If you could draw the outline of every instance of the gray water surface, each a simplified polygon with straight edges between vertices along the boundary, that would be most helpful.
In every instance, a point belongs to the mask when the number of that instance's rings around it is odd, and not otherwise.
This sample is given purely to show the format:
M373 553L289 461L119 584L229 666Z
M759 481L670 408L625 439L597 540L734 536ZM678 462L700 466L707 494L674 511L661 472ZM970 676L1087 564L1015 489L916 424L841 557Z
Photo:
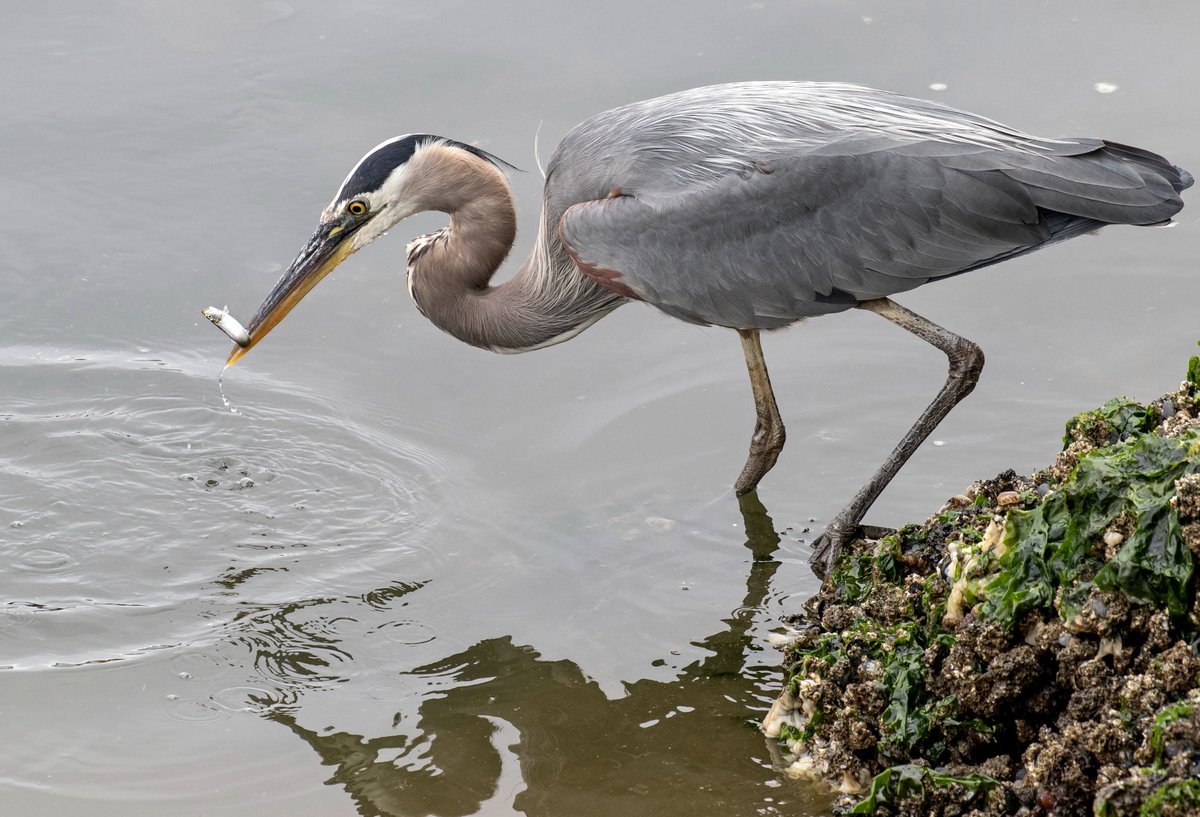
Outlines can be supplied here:
M1160 151L1194 172L1200 165L1195 2L876 2L482 3L127 0L123 2L7 3L0 38L0 688L0 813L18 815L567 815L821 814L829 798L818 786L788 777L755 727L781 680L766 636L815 589L806 543L865 479L941 383L941 354L866 313L823 318L766 338L766 351L789 432L788 448L760 491L764 507L739 508L729 488L742 463L754 417L739 345L729 331L697 329L630 305L563 347L507 358L463 346L426 323L408 300L403 281L403 240L441 225L440 215L420 216L339 269L224 381L230 413L216 385L228 344L198 313L212 303L246 319L307 236L335 187L364 150L399 132L432 132L479 144L531 172L514 174L524 255L535 229L540 186L532 145L539 126L543 158L570 127L596 110L685 87L742 79L834 79L933 97L1044 135L1097 135ZM869 515L876 525L919 519L977 477L1047 465L1066 417L1120 392L1146 400L1175 386L1199 336L1196 220L1186 213L1173 229L1116 229L903 296L902 303L979 342L989 356L981 385L923 447Z

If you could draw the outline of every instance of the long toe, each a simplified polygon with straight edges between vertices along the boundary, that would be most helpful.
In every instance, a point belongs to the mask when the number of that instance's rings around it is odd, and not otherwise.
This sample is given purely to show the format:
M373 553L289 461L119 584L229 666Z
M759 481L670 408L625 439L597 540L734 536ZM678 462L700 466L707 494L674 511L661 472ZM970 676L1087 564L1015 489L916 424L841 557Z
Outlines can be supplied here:
M809 559L810 564L818 575L823 578L834 565L850 537L838 534L831 526L816 538L813 543L813 549Z
M847 545L860 537L872 540L880 539L895 532L896 529L869 525L858 525L845 529L834 520L813 542L813 549L809 559L810 564L822 578L834 565Z

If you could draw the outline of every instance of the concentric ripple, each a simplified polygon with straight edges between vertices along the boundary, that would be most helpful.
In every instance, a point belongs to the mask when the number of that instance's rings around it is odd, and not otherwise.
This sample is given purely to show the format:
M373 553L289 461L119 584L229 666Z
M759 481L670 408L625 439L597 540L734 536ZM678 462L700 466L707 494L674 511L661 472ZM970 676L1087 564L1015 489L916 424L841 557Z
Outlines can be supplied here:
M403 438L404 429L364 424L348 406L247 370L231 385L241 412L235 415L222 407L213 364L195 357L10 347L0 349L0 378L7 396L0 418L0 556L6 575L0 622L5 667L77 666L220 638L233 604L274 605L305 597L356 595L378 583L364 576L405 575L410 563L420 564L424 529L437 521L442 480L436 456Z

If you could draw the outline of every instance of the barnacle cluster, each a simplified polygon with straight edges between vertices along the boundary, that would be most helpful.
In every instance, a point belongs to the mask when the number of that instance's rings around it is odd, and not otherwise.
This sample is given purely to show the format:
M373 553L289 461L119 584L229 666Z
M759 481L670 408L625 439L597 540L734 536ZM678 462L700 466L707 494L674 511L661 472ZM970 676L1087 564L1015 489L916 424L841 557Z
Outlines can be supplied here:
M930 519L875 541L855 541L793 624L798 635L787 649L788 684L763 726L786 744L794 773L821 777L843 792L838 809L848 813L920 815L1200 815L1200 474L1200 359L1193 359L1181 389L1146 406L1121 398L1070 419L1056 464L1028 478L1009 472L971 486Z

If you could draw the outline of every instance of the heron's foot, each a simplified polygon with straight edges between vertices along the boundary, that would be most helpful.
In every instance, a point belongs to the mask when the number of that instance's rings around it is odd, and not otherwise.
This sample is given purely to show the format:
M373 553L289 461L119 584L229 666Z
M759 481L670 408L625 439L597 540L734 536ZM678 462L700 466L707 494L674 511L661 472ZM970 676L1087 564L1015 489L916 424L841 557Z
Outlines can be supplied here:
M839 528L836 521L828 526L813 542L813 549L810 555L809 560L815 571L823 578L834 565L846 545L853 540L854 528L844 529Z
M865 525L858 525L858 534L867 539L872 540L878 540L897 532L896 528L883 526Z
M775 464L784 445L786 437L785 427L776 415L759 418L751 441L749 455L745 465L734 486L736 495L740 497L754 490L763 477Z
M859 537L876 540L895 532L894 528L866 525L846 525L835 519L813 543L813 549L809 560L815 571L823 577L833 567L846 545Z

